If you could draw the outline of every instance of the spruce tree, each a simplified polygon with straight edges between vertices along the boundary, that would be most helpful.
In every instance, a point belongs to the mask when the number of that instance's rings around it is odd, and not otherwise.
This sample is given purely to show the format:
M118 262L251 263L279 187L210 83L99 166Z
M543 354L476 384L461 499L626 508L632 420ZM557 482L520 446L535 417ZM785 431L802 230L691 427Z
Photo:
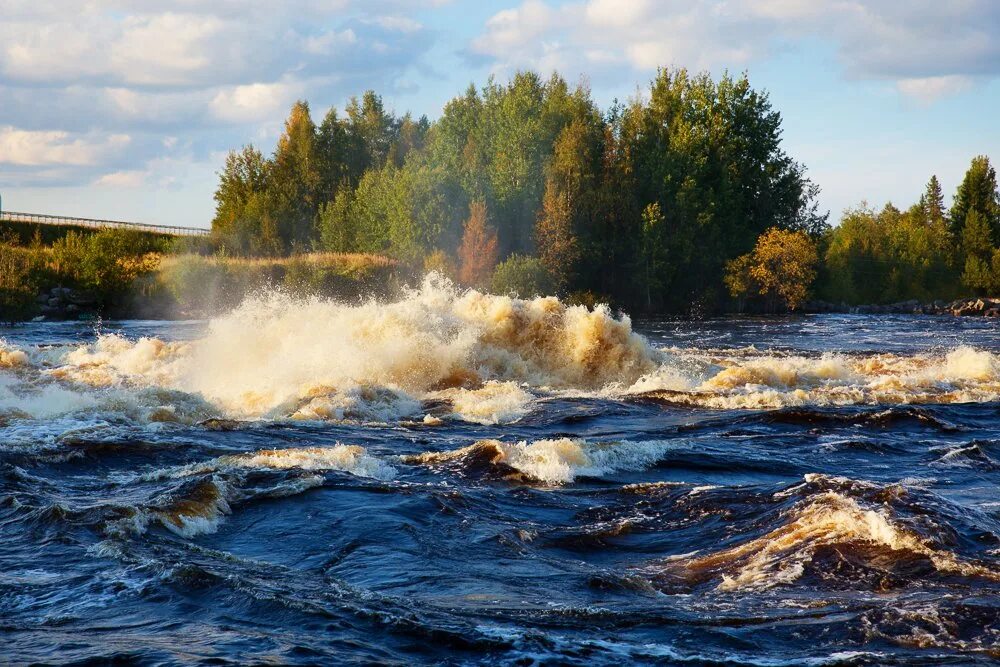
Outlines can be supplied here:
M284 250L307 249L316 236L315 219L319 204L318 197L321 181L319 166L315 150L316 129L310 115L308 102L298 101L293 106L285 125L285 131L279 139L273 158L269 188L277 233Z
M991 237L994 245L1000 244L1000 194L998 190L996 173L987 156L977 156L973 160L965 176L956 193L951 213L952 230L957 239L961 237L969 215L974 212L978 213L990 230Z
M921 206L926 220L929 224L933 224L947 221L947 212L944 205L944 198L942 189L936 175L932 175L926 186L925 191L921 199Z

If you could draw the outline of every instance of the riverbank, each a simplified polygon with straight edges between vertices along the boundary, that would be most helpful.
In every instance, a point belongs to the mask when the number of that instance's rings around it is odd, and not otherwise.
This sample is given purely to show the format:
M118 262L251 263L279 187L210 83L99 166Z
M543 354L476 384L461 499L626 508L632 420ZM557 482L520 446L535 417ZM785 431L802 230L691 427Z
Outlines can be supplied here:
M103 294L92 287L61 281L38 281L15 310L6 311L0 305L0 321L55 321L90 320L99 318L171 320L205 318L230 310L253 294L276 289L297 296L320 296L351 302L373 297L385 297L398 293L403 285L413 280L411 268L385 256L366 254L311 253L288 258L238 258L192 254L161 255L149 261L150 269L134 278L128 287L114 294Z
M202 319L232 310L251 295L276 289L294 296L316 296L351 303L365 299L397 296L408 285L416 285L425 271L433 268L453 277L456 269L443 257L431 257L422 262L405 262L379 254L315 252L282 257L231 257L219 251L207 254L206 248L127 230L112 229L83 234L71 230L47 244L38 232L27 245L23 237L8 235L0 245L0 322L108 319ZM800 313L914 314L1000 317L1000 298L969 298L924 302L913 300L873 305L855 305L818 300L807 301ZM552 291L520 260L502 263L490 287L494 293L505 294L511 291L525 296ZM578 293L567 298L567 303L607 303L605 296ZM638 315L656 315L656 311L637 311L612 301L610 306ZM700 315L722 315L735 312L722 304ZM750 305L759 308L764 304L751 300Z
M1000 317L1000 298L972 297L953 300L937 300L924 303L917 300L910 300L887 304L875 304L853 305L816 300L807 302L803 308L803 312L816 314L821 313L884 314L944 315L963 316Z
M278 289L293 295L326 297L348 302L396 295L417 276L413 269L380 255L315 253L292 258L250 259L180 255L163 257L154 273L137 280L132 290L111 310L102 309L96 297L86 291L62 286L41 289L34 301L34 308L21 319L36 321L94 320L101 316L125 319L169 320L206 318L232 309L250 295L271 289ZM799 312L809 314L918 315L965 317L1000 317L1000 298L976 297L949 301L939 300L923 303L915 299L888 304L853 305L816 300L807 302Z

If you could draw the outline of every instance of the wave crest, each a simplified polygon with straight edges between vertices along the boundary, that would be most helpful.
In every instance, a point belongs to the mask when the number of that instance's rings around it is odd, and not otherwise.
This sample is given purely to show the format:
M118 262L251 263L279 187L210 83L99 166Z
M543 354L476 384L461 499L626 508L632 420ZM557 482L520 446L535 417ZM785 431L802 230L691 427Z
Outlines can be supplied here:
M640 470L652 465L662 457L669 445L662 441L640 442L588 443L582 440L562 438L527 442L507 443L496 440L483 440L461 449L443 452L428 452L401 458L406 463L422 465L458 465L468 471L484 468L489 472L504 478L553 484L571 483L578 477L597 477L619 471Z
M866 546L882 551L869 560L872 567L890 569L908 556L924 558L939 572L963 576L998 580L998 575L990 569L961 559L948 551L937 548L912 531L893 521L886 513L861 506L855 499L832 490L819 493L797 505L789 514L785 523L762 536L723 550L705 555L677 558L665 563L664 572L695 581L718 579L717 590L724 591L748 589L759 590L790 583L800 578L822 549L836 547L863 552Z

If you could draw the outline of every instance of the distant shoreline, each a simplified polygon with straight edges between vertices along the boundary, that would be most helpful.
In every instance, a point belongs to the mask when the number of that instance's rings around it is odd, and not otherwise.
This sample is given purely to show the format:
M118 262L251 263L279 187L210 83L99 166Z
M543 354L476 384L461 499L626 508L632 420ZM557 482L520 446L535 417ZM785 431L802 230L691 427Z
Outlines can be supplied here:
M74 321L91 321L110 316L114 319L137 319L159 321L175 321L208 319L225 312L238 305L242 297L220 305L207 303L180 308L175 300L164 300L162 294L147 295L137 292L116 312L103 314L96 309L94 300L84 292L64 287L54 287L41 290L36 299L39 310L38 314L25 320L36 323ZM709 314L703 317L665 313L638 313L633 316L638 319L669 319L678 321L748 316L765 318L792 315L839 314L878 315L916 315L962 317L1000 317L1000 298L972 297L948 301L938 300L925 303L913 299L889 304L866 304L854 305L817 300L806 302L800 310L771 312L746 311L740 312L726 311ZM345 302L360 302L369 297L388 298L400 287L399 275L393 275L395 286L386 284L375 290L371 281L345 281L335 293L314 293L321 298L336 299Z
M809 301L805 304L801 312L812 314L832 313L855 314L908 314L915 315L1000 317L1000 298L980 297L969 297L949 301L943 300L936 300L929 302L921 302L917 300L909 300L887 304L873 304L851 305L843 303L838 304L820 300Z

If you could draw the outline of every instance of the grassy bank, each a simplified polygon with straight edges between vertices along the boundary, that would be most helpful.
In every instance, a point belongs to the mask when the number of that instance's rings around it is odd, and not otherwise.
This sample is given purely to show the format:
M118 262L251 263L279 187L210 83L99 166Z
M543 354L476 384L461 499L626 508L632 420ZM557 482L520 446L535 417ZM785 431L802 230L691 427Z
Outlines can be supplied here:
M136 294L145 294L147 302L161 310L168 309L174 317L199 317L236 306L249 294L265 289L280 289L299 296L318 295L350 301L371 296L384 296L397 289L413 271L394 260L378 255L342 253L311 253L281 258L239 258L191 254L169 255L162 257L157 271L143 278L137 285Z
M42 316L53 319L101 316L154 318L203 317L236 306L249 294L264 289L280 289L295 295L321 295L350 301L370 296L386 296L417 272L395 260L374 254L314 253L275 258L245 258L206 254L204 244L194 246L186 241L124 229L88 230L87 234L71 229L49 236L5 226L0 231L0 322L15 322Z

